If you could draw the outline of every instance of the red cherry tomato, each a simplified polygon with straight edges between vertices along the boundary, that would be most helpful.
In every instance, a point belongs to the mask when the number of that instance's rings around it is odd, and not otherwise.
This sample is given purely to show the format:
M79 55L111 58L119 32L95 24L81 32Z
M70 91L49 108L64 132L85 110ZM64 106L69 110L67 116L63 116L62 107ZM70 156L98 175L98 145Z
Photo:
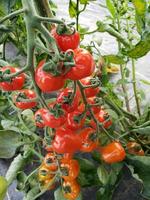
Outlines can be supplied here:
M81 131L79 134L82 141L82 145L80 150L84 152L90 152L97 148L98 144L97 136L94 129L93 129L89 127L87 128L85 128L82 130Z
M83 127L85 122L85 115L84 117L82 113L78 111L73 111L75 112L68 113L67 118L67 120L65 124L65 127L71 130L77 130Z
M95 116L100 123L102 123L103 127L107 129L108 128L112 125L112 121L109 117L108 113L103 110L99 110L101 111L95 115ZM94 128L96 128L96 124L93 119L90 123L90 125Z
M65 153L72 154L79 150L81 147L81 140L79 136L79 135L76 134L70 130L63 128L59 128L61 129L57 129L56 132L55 137L52 143L53 150L57 153L63 154Z
M61 51L65 51L69 49L72 49L73 50L77 48L79 44L80 40L80 36L78 32L76 31L74 31L76 32L70 35L64 34L60 35L57 33L55 28L53 29L52 29L51 33L52 35L55 39L58 46Z
M23 86L25 81L25 74L23 73L11 79L11 81L8 81L0 82L0 88L5 91L11 91L18 90L22 89ZM2 68L1 67L0 72L3 72L3 74L6 70L10 70L10 74L18 72L19 70L20 69L16 68L10 66L6 66Z
M73 92L72 89L68 88L65 88L58 96L56 102L57 100L57 103L61 104L63 109L67 112L69 113L72 112L78 107L79 101L80 100L79 97L78 92L79 94L78 90L76 93L73 100L71 102L71 99L70 99L72 95Z
M94 71L95 69L95 65L94 60L92 56L87 50L80 48L74 50L74 54L75 66L71 67L70 71L65 75L65 78L73 80L79 80L86 77L91 75Z
M46 155L43 162L46 167L50 170L52 171L56 171L58 167L57 164L57 160L55 155L53 155L55 154L51 152L51 153L46 154Z
M94 88L95 87L89 87L91 88L86 88L84 91L87 98L89 97L93 97L97 95L99 93L100 89L98 87ZM91 85L91 81L92 77L87 77L83 79L81 79L81 83L85 86L87 86Z
M70 181L76 179L79 173L80 168L79 167L78 161L73 159L69 159L63 158L60 163L61 163L60 166L60 167L62 174L62 178L67 181L67 180Z
M34 117L36 124L36 126L41 128L45 127L44 120L43 119L43 115L47 113L47 109L42 108L38 110L37 110Z
M144 156L145 154L142 148L141 149L141 145L135 142L129 142L128 141L127 146L128 153L140 156Z
M109 144L104 147L102 147L100 151L102 158L106 163L110 164L123 161L124 160L126 155L125 151L120 142L117 142L115 141Z
M43 92L48 92L55 91L61 89L64 85L65 82L63 77L61 76L54 76L50 73L43 70L43 66L45 62L43 59L39 64L35 72L35 79L38 86Z
M69 200L75 200L78 196L80 192L80 187L76 180L72 180L74 181L64 181L62 186L64 197Z
M24 110L25 109L29 109L34 107L38 104L36 103L38 102L32 101L32 99L36 98L36 93L32 90L27 89L23 89L19 91L18 90L18 94L14 96L14 100L16 107L17 107ZM30 102L25 102L25 100L31 100Z

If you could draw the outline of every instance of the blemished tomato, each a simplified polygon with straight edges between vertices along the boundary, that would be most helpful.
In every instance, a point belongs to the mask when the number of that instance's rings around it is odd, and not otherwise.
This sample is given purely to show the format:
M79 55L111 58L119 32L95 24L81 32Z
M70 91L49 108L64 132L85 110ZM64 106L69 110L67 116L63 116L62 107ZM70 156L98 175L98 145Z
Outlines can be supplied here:
M52 143L53 150L57 153L63 154L65 153L72 154L79 150L81 147L81 140L78 134L76 134L72 131L68 129L62 128L56 130L55 137Z
M90 97L95 97L100 91L99 87L88 87L90 88L86 88L84 91L87 98ZM92 77L87 77L83 79L81 79L81 84L82 82L83 86L90 86L91 85L91 81Z
M51 107L53 111L52 113L52 111L48 111L43 114L42 117L44 121L44 124L49 127L52 128L57 128L61 126L65 123L66 119L66 114L64 110L61 111L61 113L59 113L56 111L55 110L55 105L57 104L53 105L53 102L51 106L49 104L49 107Z
M38 110L37 110L34 116L35 121L36 125L36 126L41 128L45 127L44 121L42 116L47 113L47 109L42 108Z
M60 163L60 168L62 173L62 177L64 180L68 180L68 181L76 179L79 173L80 168L77 160L71 159L63 158Z
M39 64L37 68L36 67L35 76L35 80L39 88L44 92L49 92L58 90L62 88L63 88L65 82L64 78L60 75L61 76L54 76L50 73L43 70L43 66L45 62L45 60L42 60Z
M129 142L128 141L127 146L128 153L140 156L144 156L145 155L144 151L141 147L141 145L135 142Z
M71 181L64 181L62 185L62 187L63 193L65 198L69 200L75 200L78 196L80 192L80 187L77 181L75 180Z
M51 153L46 154L46 155L43 162L46 167L50 170L52 171L56 171L58 167L57 164L57 160L54 154L54 153L51 152Z
M32 90L27 89L23 89L17 92L18 94L15 95L14 98L13 97L16 107L17 107L23 110L25 109L29 109L34 107L38 104L37 103L36 101L32 101L32 99L35 99L36 97L36 93ZM30 102L24 102L27 100L31 100Z
M61 104L63 109L67 112L69 113L74 111L78 106L79 102L80 99L78 94L79 92L78 90L75 95L73 100L70 99L72 95L73 91L73 90L69 88L65 88L62 92L60 92L58 96L56 102L57 100L57 103Z
M102 159L107 163L110 164L120 162L124 160L126 155L125 151L123 147L120 142L115 141L111 143L110 143L107 145L101 148L100 152L101 154Z
M54 173L53 175L50 170L43 164L42 164L39 169L38 171L38 175L39 181L43 181L52 179L54 177Z
M56 28L55 28L53 29L52 29L51 33L53 37L54 37L58 46L61 51L65 51L69 49L75 50L73 49L76 49L79 45L80 39L80 35L76 30L73 34L69 35L65 34L61 34L61 35L57 33Z
M46 180L42 182L42 187L41 188L49 190L53 190L56 186L55 182L55 178L53 177L50 179Z
M13 78L9 81L0 82L0 88L5 91L11 91L18 90L22 89L25 81L25 74L23 73ZM0 71L4 73L6 70L10 70L10 74L15 73L19 71L19 69L11 66L6 66L2 68L1 67Z
M86 77L90 76L94 71L95 69L95 65L94 60L91 54L87 50L80 48L74 50L74 56L75 66L71 67L71 68L67 74L66 73L65 78L73 80L79 80Z
M95 149L97 148L98 144L97 136L95 130L89 127L82 129L80 133L79 134L80 137L82 141L82 145L80 150L83 152L91 152Z
M112 121L109 116L108 113L103 110L100 110L100 112L96 114L95 115L96 119L101 123L102 123L103 127L107 129L112 125ZM96 128L96 124L93 119L92 121L91 119L90 125L94 128Z
M67 119L67 120L65 124L65 127L71 130L75 130L74 131L79 129L83 127L85 122L85 115L83 116L82 112L76 110L76 111L69 113L68 112Z

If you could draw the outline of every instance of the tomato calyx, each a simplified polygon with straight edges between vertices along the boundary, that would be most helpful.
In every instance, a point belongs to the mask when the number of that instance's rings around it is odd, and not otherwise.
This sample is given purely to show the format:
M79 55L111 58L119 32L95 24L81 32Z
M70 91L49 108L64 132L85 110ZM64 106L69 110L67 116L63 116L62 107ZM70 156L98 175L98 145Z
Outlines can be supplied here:
M80 113L82 114L75 115L73 119L74 121L74 122L78 123L85 117L85 113Z
M74 24L70 23L72 24L59 24L56 29L57 34L60 35L73 35L76 31L74 27L72 25Z
M21 102L23 100L27 100L28 99L27 95L23 92L20 93L19 92L16 98L16 102Z
M56 104L51 108L50 109L50 113L52 113L54 117L58 118L59 117L64 115L65 113L65 112L62 108L60 104Z
M6 76L10 74L11 74L11 70L9 69L7 69L3 71L0 71L0 82L5 81L6 82L10 82L8 83L12 82L12 79Z

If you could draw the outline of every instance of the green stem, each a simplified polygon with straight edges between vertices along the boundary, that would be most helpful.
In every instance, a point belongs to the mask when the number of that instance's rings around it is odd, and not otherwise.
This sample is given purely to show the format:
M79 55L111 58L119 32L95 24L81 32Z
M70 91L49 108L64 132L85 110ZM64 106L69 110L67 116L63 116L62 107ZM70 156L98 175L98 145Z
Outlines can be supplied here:
M134 72L136 72L134 59L132 59L132 74L133 88L135 99L136 103L137 111L139 115L140 117L141 115L141 113L139 100L137 92L136 77L136 73Z
M45 17L37 16L37 19L42 22L50 23L63 24L65 23L63 21L58 19Z
M25 12L27 10L25 9L21 9L16 11L12 13L11 13L0 20L0 24L7 20L12 18L20 14Z
M79 0L77 0L76 7L76 13L77 11L76 20L76 29L78 32L79 26L79 14L80 16L79 7Z

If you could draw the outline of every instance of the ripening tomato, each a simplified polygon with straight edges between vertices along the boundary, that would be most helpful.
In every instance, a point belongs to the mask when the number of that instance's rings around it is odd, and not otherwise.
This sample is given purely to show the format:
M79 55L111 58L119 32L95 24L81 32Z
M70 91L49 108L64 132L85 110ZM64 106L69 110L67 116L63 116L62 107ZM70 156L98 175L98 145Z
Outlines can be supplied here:
M53 172L52 174L51 171L43 164L39 167L38 174L39 181L43 181L52 179L54 176Z
M76 31L73 33L69 35L70 34L58 34L56 30L56 28L52 29L51 33L52 35L55 39L58 46L61 51L65 51L69 49L75 50L73 49L75 49L79 46L80 38L80 34Z
M78 106L79 102L80 99L78 94L79 92L78 90L75 95L73 100L71 99L73 91L73 90L69 88L65 88L64 90L63 88L63 91L59 93L59 94L56 101L57 101L57 103L61 104L63 109L67 112L69 113L74 111Z
M66 199L71 200L75 200L78 196L80 192L80 187L77 181L75 180L71 181L64 181L62 185L63 194Z
M93 129L89 127L82 129L80 133L79 134L80 137L82 141L82 145L80 150L83 152L90 152L97 148L98 144L97 135L94 129Z
M42 182L41 188L45 190L45 189L48 190L53 190L56 186L55 181L55 177L53 177L53 178L46 180Z
M74 50L74 56L75 66L71 67L71 68L67 74L66 73L65 78L73 80L79 80L86 77L90 76L94 71L95 69L95 65L94 60L92 56L87 50L80 48Z
M47 72L43 70L43 66L45 62L45 60L42 60L39 64L35 72L35 80L39 88L44 92L49 92L58 90L62 88L63 88L65 82L64 78L60 75L58 76L54 76L49 72Z
M16 94L13 98L14 101L16 106L17 107L23 110L25 109L29 109L35 107L37 104L38 103L34 100L32 102L32 99L35 99L36 98L36 94L33 90L25 89L21 89L23 90L19 90L17 93L19 94ZM26 101L30 100L29 102Z
M71 159L63 158L60 162L60 167L62 175L62 178L67 181L67 180L70 181L76 179L79 173L80 168L79 167L78 161L73 159Z
M87 98L90 97L95 97L100 91L99 87L88 87L90 88L86 88L84 91ZM83 79L81 79L81 84L82 82L83 86L89 86L93 83L91 83L92 77L87 77Z
M47 109L42 108L38 110L37 110L34 116L35 121L36 125L36 126L41 128L45 127L44 120L43 119L43 115L47 113Z
M48 106L52 108L52 110L45 112L42 116L45 125L51 128L57 128L61 126L65 123L66 119L66 115L65 111L61 109L62 110L59 110L56 108L57 104L53 105L53 102L51 106L50 105Z
M57 161L56 157L53 152L47 154L46 155L43 162L46 167L50 170L52 171L56 171L58 167L57 165Z
M76 134L72 131L68 129L62 128L56 130L55 137L52 143L53 150L57 153L62 154L67 153L72 154L79 150L81 147L81 140L78 134Z
M25 81L25 74L23 73L11 79L10 81L6 81L0 82L0 88L5 91L11 91L18 90L22 89L23 86ZM3 73L7 70L11 71L10 72L10 74L12 74L17 72L20 70L17 68L15 68L11 66L4 66L6 67L2 67L0 70L0 72L4 72Z
M101 123L102 123L103 127L107 129L112 125L112 119L111 121L110 117L107 112L101 109L99 113L95 114L96 119ZM90 125L94 128L96 128L96 124L93 119L92 121L91 119Z
M75 130L74 131L79 129L83 127L85 122L85 115L81 112L77 110L76 111L69 113L68 112L67 119L67 120L65 124L65 127L71 130Z
M101 148L100 152L101 154L102 159L107 163L110 164L120 162L124 160L126 155L125 151L120 142L114 141L111 143L110 143L107 145Z
M128 141L127 146L128 153L140 156L144 156L145 155L143 149L142 150L141 145L135 142L129 142Z

